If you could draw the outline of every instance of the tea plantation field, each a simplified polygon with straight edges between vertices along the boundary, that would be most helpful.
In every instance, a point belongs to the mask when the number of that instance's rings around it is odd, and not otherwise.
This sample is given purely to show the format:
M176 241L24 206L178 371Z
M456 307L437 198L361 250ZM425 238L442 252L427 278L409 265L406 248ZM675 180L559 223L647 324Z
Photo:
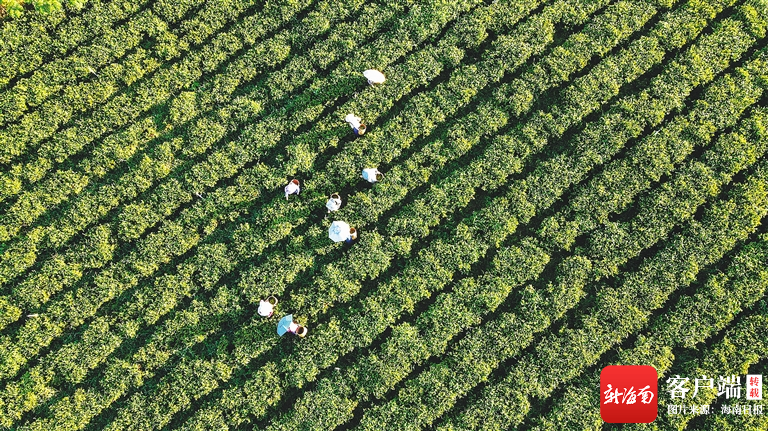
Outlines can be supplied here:
M768 0L79 0L0 0L0 430L438 430L767 430L768 411L756 414L763 401L729 400L710 388L677 400L665 389L671 376L699 378L768 373ZM601 418L600 371L614 364L654 365L658 372L658 419L649 425L606 425ZM360 231L355 244L334 243L328 236L331 223L340 219ZM276 334L277 321L288 313L309 330L306 337ZM360 116L368 131L357 137L344 119L349 114ZM259 302L273 295L278 301L272 317L258 315ZM360 176L363 168L379 168L384 178L369 184ZM370 86L362 71L380 69L387 81ZM332 192L341 195L342 208L330 213L324 205ZM677 404L708 406L712 414L674 409ZM300 193L286 196L284 186L299 179ZM722 413L732 403L750 407L739 414Z

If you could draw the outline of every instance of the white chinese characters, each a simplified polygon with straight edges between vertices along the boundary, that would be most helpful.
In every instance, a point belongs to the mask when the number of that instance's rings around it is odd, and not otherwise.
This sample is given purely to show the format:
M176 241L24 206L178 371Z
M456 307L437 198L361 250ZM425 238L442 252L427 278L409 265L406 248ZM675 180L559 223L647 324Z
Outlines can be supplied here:
M667 406L667 415L708 415L715 412L710 405L703 404L689 405L681 405L673 404L676 398L685 399L693 386L693 391L690 395L692 400L699 396L699 401L712 402L713 396L722 397L726 400L733 400L718 407L719 414L736 415L763 415L763 405L755 403L740 404L738 400L755 401L762 400L762 375L750 374L744 376L719 376L716 380L703 375L699 378L691 379L677 375L666 380L667 387L666 391L672 400Z
M680 398L684 399L687 393L691 390L685 387L685 385L689 380L688 378L682 378L678 375L675 377L668 378L666 382L668 386L667 390L670 394L671 398Z
M742 381L741 376L718 376L716 384L712 378L702 375L701 378L694 379L693 385L694 389L691 398L696 397L702 389L716 390L717 397L723 396L727 399L742 399L742 389L745 389L746 397L747 400L762 400L762 375L747 375L745 381L746 386L742 385ZM678 398L685 399L690 391L690 379L679 375L666 379L667 386L666 390L672 399Z
M607 390L603 392L605 397L603 404L613 403L618 404L635 404L639 395L641 398L641 402L648 405L653 399L655 395L649 390L650 386L646 386L642 388L637 393L634 387L624 388L624 392L622 392L617 388L613 388L611 384L607 384Z
M727 377L720 376L718 379L717 390L717 397L721 396L725 394L727 400L733 398L737 399L741 398L741 381L740 376L733 376Z

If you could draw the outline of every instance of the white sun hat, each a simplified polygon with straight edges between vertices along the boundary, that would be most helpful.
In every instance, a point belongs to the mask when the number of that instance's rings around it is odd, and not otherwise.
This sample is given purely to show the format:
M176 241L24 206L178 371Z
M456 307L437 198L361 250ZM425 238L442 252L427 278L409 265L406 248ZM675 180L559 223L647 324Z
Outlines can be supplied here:
M347 240L350 236L350 226L346 222L340 221L334 221L331 225L329 229L329 238L335 242L339 242Z
M362 170L362 178L371 183L374 183L380 180L384 176L378 170L377 168L366 168Z
M373 69L368 69L363 72L363 74L371 85L375 84L379 84L384 83L386 79L383 73L377 70Z

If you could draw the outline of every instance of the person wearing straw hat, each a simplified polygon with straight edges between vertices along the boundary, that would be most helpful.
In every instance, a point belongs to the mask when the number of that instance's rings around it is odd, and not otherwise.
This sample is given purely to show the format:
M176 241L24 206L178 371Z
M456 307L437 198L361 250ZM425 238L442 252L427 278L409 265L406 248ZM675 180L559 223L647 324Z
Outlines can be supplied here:
M270 296L265 300L260 300L259 306L257 311L260 316L265 317L271 317L274 312L274 307L278 301L274 296Z
M300 190L299 180L295 179L292 179L284 189L285 193L286 200L287 200L289 195L294 194L299 194Z
M343 241L348 245L352 245L356 241L358 237L358 233L356 229L354 227L350 227L349 232L349 236Z
M292 333L297 335L302 338L306 336L307 332L308 332L306 326L300 325L293 321L293 315L285 315L278 323L277 328L277 332L280 337L286 333Z
M326 208L328 209L328 213L339 210L342 204L341 198L340 197L338 193L335 193L331 194L329 199L326 204Z
M329 229L329 238L336 243L341 242L345 242L349 243L350 237L353 241L357 236L357 231L353 228L349 226L346 222L337 220L332 223Z
M345 117L345 121L349 124L353 131L356 136L361 136L366 132L367 128L365 124L362 124L362 119L354 114L349 114Z
M297 335L302 338L306 336L308 331L306 326L300 325L294 323L294 325L296 325L294 330L292 331L291 332Z
M368 69L363 72L363 75L367 78L369 85L373 86L375 84L379 84L383 83L386 79L383 73L377 70L373 69Z
M371 183L374 183L381 180L383 178L383 174L376 168L366 168L362 170L362 178Z

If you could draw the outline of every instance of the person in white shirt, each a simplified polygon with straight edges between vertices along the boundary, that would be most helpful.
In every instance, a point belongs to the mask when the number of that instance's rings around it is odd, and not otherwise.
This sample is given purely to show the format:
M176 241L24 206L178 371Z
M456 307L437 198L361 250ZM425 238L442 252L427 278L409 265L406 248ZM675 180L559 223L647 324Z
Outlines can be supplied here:
M257 311L260 316L265 317L270 317L273 315L275 306L278 302L277 298L273 296L269 296L266 300L260 300L258 309Z
M362 176L367 182L374 183L381 180L383 178L383 174L376 168L365 168L362 172Z
M307 330L306 326L298 325L297 323L293 322L289 325L288 331L299 336L300 337L305 337L308 331Z
M330 197L326 204L326 208L327 208L329 213L333 211L336 211L341 208L342 202L338 193L333 193L335 194L330 195Z
M353 131L355 135L359 136L364 134L366 131L366 125L361 123L362 119L354 114L349 114L345 117L345 121L349 124Z
M299 180L295 179L288 183L288 185L284 188L286 200L290 194L296 194L298 195L300 191Z

